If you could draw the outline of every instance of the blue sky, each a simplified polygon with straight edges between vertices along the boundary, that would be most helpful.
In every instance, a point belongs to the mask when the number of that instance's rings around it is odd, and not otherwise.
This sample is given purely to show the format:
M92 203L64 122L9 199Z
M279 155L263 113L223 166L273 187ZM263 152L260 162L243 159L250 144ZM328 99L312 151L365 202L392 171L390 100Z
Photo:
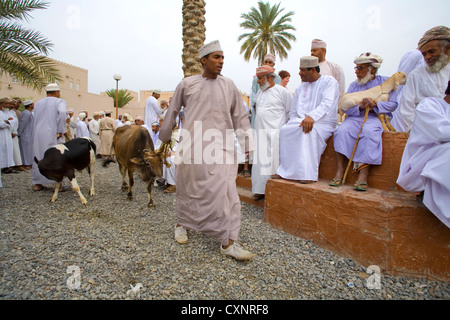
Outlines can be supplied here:
M123 77L119 87L135 91L158 89L171 92L183 78L181 57L182 51L182 0L126 0L49 0L49 9L32 12L33 19L24 24L39 31L55 44L50 57L89 70L89 92L98 93L115 87L114 74L119 72ZM297 30L293 32L297 38L287 60L277 61L276 70L288 70L292 76L289 88L293 90L301 84L298 74L299 61L302 56L310 55L310 45L313 38L320 38L328 43L328 60L341 64L346 74L347 87L354 80L353 59L361 53L371 51L385 59L379 74L389 76L397 71L398 64L403 54L414 48L425 31L437 25L449 26L450 0L417 1L413 0L329 0L313 1L285 0L269 1L273 4L281 2L281 8L295 12L292 23ZM244 92L250 92L252 78L258 63L253 60L246 62L240 52L241 43L237 41L238 36L245 32L239 25L242 20L239 16L257 4L258 0L206 0L207 41L220 40L226 57L223 75L234 80L238 88Z

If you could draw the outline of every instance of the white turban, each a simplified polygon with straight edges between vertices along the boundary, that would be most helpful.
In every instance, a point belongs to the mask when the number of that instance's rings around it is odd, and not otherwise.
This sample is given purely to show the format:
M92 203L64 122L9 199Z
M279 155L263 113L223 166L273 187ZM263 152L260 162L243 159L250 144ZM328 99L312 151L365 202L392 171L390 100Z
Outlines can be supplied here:
M82 113L84 112L80 113L79 112L78 118L83 121L86 117L86 113Z
M26 100L24 103L24 105L25 107L30 105L34 103L32 100Z
M312 42L312 44L311 48L314 49L322 48L325 49L327 48L327 43L322 40L318 39L314 39Z
M50 84L45 88L46 92L51 92L60 91L60 86L59 88L58 84L54 83L55 84Z
M358 58L355 59L354 63L358 65L363 64L372 64L370 65L377 69L379 69L380 68L382 63L383 63L383 59L379 56L375 54L368 52L370 53L365 53L361 54Z
M199 57L200 59L212 53L217 52L223 52L223 51L220 45L219 41L214 41L210 43L203 46L199 51Z

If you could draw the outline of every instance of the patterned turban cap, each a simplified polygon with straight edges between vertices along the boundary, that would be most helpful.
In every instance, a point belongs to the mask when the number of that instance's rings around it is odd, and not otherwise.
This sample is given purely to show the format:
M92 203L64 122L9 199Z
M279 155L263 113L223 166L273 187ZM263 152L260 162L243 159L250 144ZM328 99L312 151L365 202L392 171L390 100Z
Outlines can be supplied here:
M256 71L256 76L261 76L274 74L275 70L272 67L268 66L260 66L262 67L258 67Z
M380 68L382 63L383 63L383 59L379 56L375 54L368 52L369 53L364 53L359 56L359 57L355 59L354 63L358 65L363 64L371 64L374 68L378 69Z
M426 32L418 44L418 48L420 49L427 43L434 40L445 40L450 41L450 29L444 26L440 26L433 28Z

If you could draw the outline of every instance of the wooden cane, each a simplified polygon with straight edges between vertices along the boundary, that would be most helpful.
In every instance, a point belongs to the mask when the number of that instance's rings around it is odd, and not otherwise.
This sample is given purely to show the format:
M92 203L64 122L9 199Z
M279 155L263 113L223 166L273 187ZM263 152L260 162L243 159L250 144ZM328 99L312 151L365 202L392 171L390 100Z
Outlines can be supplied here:
M357 138L353 151L346 170L342 181L342 185L344 185L346 181L347 177L348 174L352 164L359 142L361 133L362 133L364 126L368 118L369 112L370 112L370 108L366 108L366 111L364 120L360 131Z

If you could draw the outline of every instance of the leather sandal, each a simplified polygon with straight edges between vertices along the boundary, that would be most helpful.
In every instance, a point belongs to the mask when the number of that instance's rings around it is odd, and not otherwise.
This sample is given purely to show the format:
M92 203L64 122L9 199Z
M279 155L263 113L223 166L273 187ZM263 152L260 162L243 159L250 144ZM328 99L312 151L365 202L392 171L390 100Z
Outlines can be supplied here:
M367 191L369 186L368 185L367 183L363 183L355 182L355 185L354 186L356 191L360 191L363 192Z
M343 184L343 179L332 179L332 180L329 184L329 186L334 187L341 187Z
M252 198L254 201L258 201L263 200L265 199L265 195L261 194L255 194L255 196L254 194Z
M250 170L244 170L242 173L245 178L251 178L251 174Z

